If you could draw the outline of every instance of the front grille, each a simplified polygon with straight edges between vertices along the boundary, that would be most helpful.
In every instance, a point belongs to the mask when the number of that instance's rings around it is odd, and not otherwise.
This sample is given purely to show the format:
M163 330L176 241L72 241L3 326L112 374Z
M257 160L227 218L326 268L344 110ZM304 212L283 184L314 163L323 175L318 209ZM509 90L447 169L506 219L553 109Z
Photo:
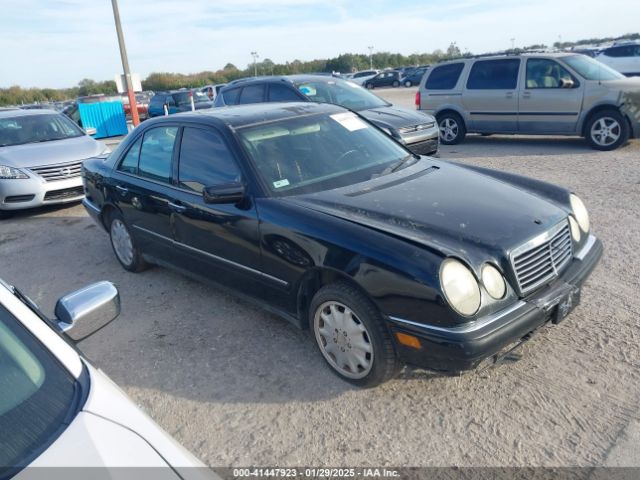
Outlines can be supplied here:
M78 186L64 189L48 191L44 197L44 201L62 200L76 198L84 195L84 186Z
M427 123L415 125L408 127L398 128L398 133L401 135L405 134L418 132L424 130L430 129L434 127L436 123L432 122L428 122L430 123Z
M518 285L521 294L526 294L546 282L558 276L562 269L568 264L572 257L572 240L568 221L563 221L547 232L531 240L514 250L511 255L511 260Z
M410 149L414 153L420 155L426 155L434 153L438 150L438 142L437 138L430 140L408 144L405 146Z
M52 181L64 180L80 176L81 174L82 161L71 162L44 166L32 167L28 170L44 178L47 182Z

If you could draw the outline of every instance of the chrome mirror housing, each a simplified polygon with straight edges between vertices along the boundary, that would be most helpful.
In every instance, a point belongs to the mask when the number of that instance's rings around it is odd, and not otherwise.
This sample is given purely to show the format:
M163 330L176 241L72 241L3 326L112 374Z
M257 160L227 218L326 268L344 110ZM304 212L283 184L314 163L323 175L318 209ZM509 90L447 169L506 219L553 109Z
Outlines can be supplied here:
M120 312L120 299L118 290L111 282L101 281L90 285L68 294L59 299L55 307L56 322L59 330L66 334L70 339L76 342L86 338L102 328L118 316Z

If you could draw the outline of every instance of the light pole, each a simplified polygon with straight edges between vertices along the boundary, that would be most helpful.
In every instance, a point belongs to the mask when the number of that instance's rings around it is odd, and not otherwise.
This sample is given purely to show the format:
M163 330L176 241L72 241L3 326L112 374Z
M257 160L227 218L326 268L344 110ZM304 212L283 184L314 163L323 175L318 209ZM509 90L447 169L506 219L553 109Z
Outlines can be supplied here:
M259 57L258 53L252 50L251 55L253 57L254 71L254 76L257 77L257 60Z
M117 0L112 0L112 4L118 40L124 73L132 120L134 127L140 125L136 99L133 88L125 44L124 38L121 25Z
M510 39L511 43L511 50L514 50L515 40L515 38L512 38Z
M370 67L371 71L373 69L372 60L372 52L374 47L372 46L368 46L369 53Z

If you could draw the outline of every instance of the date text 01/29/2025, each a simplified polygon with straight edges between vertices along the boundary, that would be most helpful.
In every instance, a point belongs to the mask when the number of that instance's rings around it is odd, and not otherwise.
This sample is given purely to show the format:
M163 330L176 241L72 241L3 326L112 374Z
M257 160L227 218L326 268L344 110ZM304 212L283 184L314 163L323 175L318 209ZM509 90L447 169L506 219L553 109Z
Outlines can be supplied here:
M233 470L232 474L234 478L244 478L248 477L259 478L279 478L296 477L319 478L395 478L400 476L398 470L385 468L306 468L302 469L296 468L242 468Z

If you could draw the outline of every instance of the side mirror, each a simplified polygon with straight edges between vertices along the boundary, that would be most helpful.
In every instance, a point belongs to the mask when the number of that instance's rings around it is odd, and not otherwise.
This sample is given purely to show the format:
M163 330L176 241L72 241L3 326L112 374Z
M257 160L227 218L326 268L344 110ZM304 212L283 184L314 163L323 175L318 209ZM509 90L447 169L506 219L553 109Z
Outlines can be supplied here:
M240 202L245 196L245 190L243 185L238 182L234 182L230 183L206 187L203 190L203 199L205 203L212 204L234 204Z
M105 326L118 316L120 312L120 299L118 290L111 282L103 281L95 283L66 295L58 300L55 307L55 315L58 328L74 341L77 342L91 335Z
M561 87L564 88L573 88L574 86L574 81L571 79L570 79L565 78L561 79Z
M86 134L91 136L96 134L97 133L97 129L93 127L88 127L84 129Z

